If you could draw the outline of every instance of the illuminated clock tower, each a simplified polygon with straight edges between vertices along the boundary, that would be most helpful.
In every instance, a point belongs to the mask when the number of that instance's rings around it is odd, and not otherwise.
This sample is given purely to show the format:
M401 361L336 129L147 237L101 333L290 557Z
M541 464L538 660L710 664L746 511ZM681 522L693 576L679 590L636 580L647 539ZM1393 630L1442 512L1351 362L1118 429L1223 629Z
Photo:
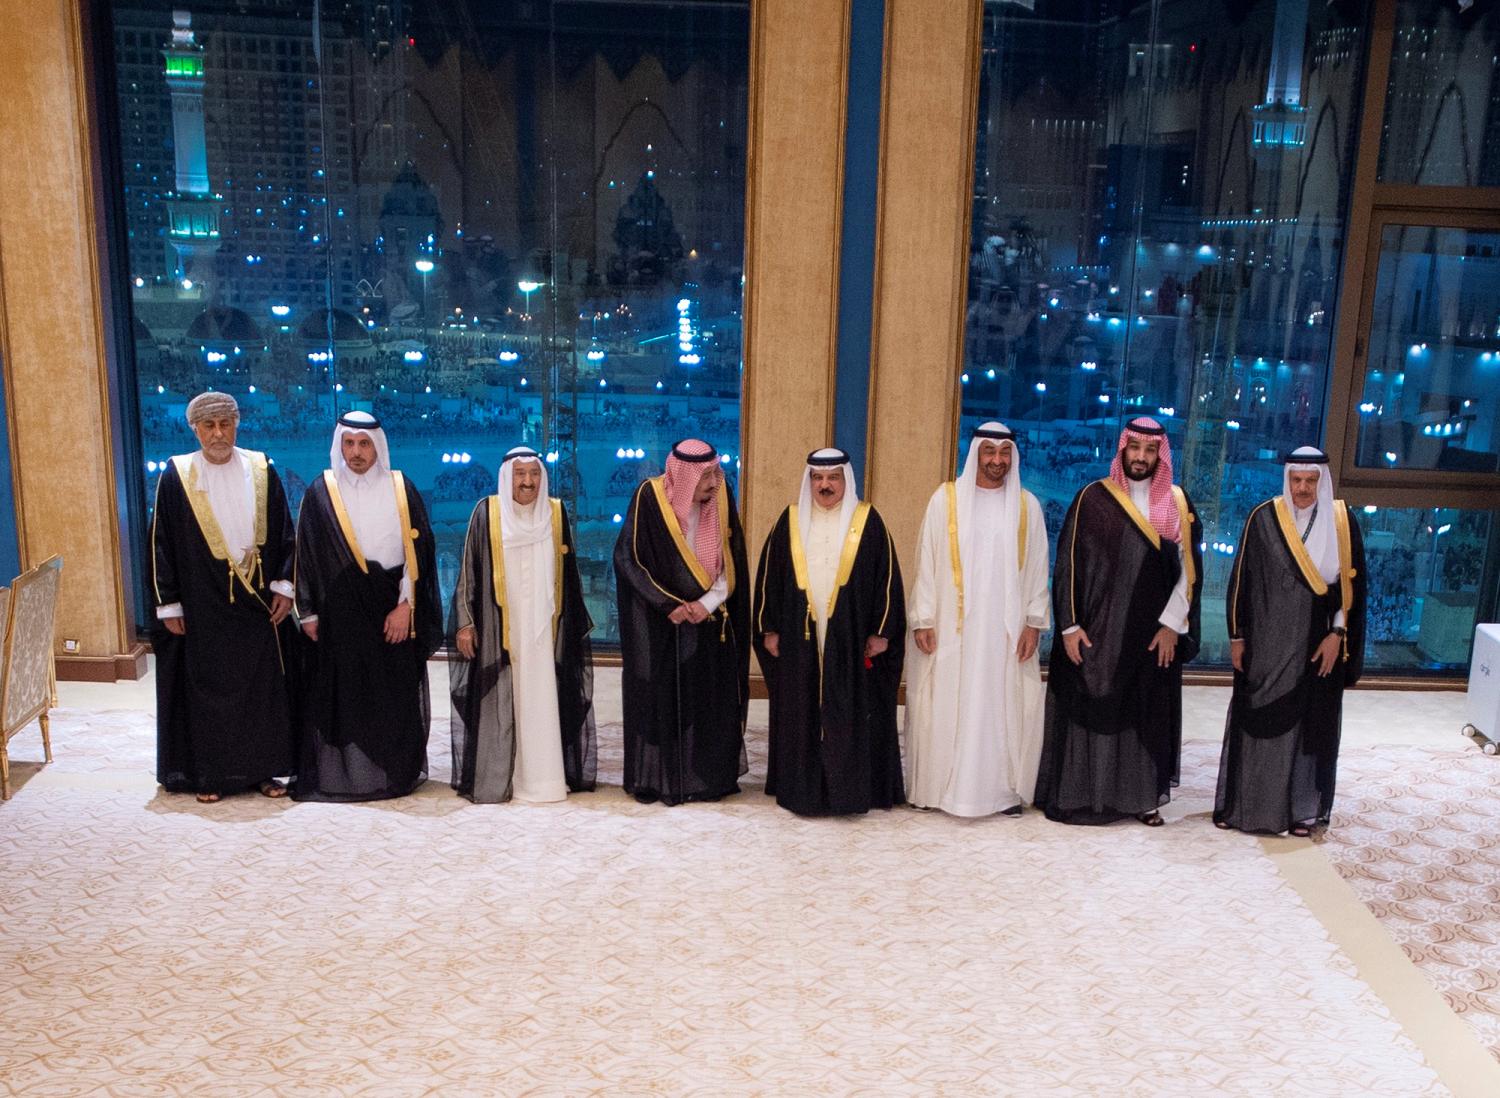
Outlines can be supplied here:
M196 261L201 257L211 259L219 240L219 213L222 197L214 193L209 181L204 109L204 48L195 41L190 12L174 10L171 40L162 53L171 99L175 160L175 189L166 195L168 237L173 249L169 274L176 280L189 281L196 279Z

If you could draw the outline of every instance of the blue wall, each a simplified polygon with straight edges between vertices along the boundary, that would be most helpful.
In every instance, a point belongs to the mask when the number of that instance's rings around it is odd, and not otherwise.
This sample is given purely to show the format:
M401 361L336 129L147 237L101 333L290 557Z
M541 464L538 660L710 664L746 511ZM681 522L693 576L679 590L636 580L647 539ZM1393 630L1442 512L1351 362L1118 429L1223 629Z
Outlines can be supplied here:
M7 585L21 571L12 476L12 464L5 385L0 385L0 585ZM0 358L0 373L8 368Z
M878 180L885 7L885 0L852 0L843 185L833 444L847 451L862 483L865 471L873 312L875 248L879 189Z

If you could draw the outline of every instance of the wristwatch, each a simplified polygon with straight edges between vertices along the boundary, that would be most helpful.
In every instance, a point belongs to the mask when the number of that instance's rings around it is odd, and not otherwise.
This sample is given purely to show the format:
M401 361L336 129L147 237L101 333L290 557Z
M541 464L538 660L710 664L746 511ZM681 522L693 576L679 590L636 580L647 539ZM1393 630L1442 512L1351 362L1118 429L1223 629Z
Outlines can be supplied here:
M1343 638L1346 636L1346 631L1345 627L1339 626L1335 626L1329 631L1333 634Z

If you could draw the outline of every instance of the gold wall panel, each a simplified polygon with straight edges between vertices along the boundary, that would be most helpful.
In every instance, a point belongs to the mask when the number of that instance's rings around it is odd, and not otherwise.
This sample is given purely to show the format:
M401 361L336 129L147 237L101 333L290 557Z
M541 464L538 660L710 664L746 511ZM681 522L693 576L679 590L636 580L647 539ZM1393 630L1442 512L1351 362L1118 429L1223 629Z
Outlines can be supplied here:
M908 573L914 567L917 538L927 499L953 469L968 249L969 198L972 190L981 0L887 0L886 59L879 202L879 240L874 317L869 468L866 487L886 520Z
M743 411L744 519L752 566L776 516L795 499L807 452L828 445L832 429L848 34L847 0L809 4L790 0L758 0L753 6L748 165L744 407Z
M9 151L0 159L0 307L3 311L10 426L23 566L60 553L65 560L57 637L79 639L84 656L109 657L128 651L120 566L101 317L80 32L77 10L70 0L0 0L6 31L0 42L0 147Z

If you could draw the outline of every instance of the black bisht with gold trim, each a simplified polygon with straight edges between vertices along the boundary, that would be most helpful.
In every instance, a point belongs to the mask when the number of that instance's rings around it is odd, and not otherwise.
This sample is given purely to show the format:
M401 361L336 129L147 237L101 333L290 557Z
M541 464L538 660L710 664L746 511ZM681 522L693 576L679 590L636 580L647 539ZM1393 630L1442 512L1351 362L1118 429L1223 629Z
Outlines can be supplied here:
M294 549L293 525L283 486L263 454L244 450L251 463L258 549L250 561L231 561L205 493L195 491L190 499L182 478L194 476L190 454L172 460L158 481L151 533L155 605L182 604L185 636L172 634L158 621L153 632L157 701L157 779L168 792L236 793L295 771L294 697L297 639L290 615L278 628L270 622L271 582L292 580Z
M750 585L744 537L735 502L727 481L718 490L722 561L729 590L727 599L704 623L673 625L667 617L676 607L703 597L713 584L687 545L663 490L660 476L639 485L625 516L614 554L621 651L624 734L624 788L639 800L674 804L689 800L713 800L739 791L738 778L749 769L743 745L748 706Z
M1182 668L1199 650L1202 577L1201 526L1187 493L1174 485L1173 491L1181 520L1182 554L1177 544L1159 535L1120 487L1107 478L1088 483L1073 499L1061 529L1053 575L1054 634L1048 667L1044 744L1034 802L1054 821L1095 825L1152 812L1167 802L1177 776L1182 740ZM1162 612L1184 567L1188 566L1189 630L1177 638L1174 660L1163 669L1150 649ZM1079 624L1091 639L1080 666L1070 662L1063 644L1064 631Z
M1342 500L1334 500L1340 571L1337 581L1326 582L1311 559L1281 496L1255 508L1245 523L1226 593L1227 622L1231 637L1245 641L1244 670L1236 670L1216 793L1214 820L1248 832L1281 833L1295 826L1327 824L1333 805L1344 689L1357 683L1363 667L1366 592L1365 561L1360 529L1353 513ZM1338 610L1344 610L1346 629L1339 662L1327 677L1320 676L1312 655L1332 630Z
M808 567L795 505L784 510L767 539L760 558L753 615L755 645L770 697L770 731L766 789L782 806L802 815L854 814L904 803L904 794L897 714L898 692L903 667L906 620L902 579L895 550L880 514L864 501L854 511L844 541L821 653L814 613L809 601ZM887 639L887 650L866 660L866 640L874 635ZM779 656L771 657L763 642L766 634L777 633Z
M469 625L475 629L476 659L449 658L453 789L479 804L511 800L517 737L514 688L500 496L492 495L480 500L471 514L448 629L448 644L456 651L458 630ZM569 792L593 791L597 772L597 734L593 705L592 622L583 595L572 528L563 501L551 498L554 558L553 662L564 773Z
M410 636L394 645L383 638L385 617L398 605L403 566L385 567L360 553L330 472L312 482L305 493L298 518L296 578L298 612L318 616L318 641L306 645L308 660L297 780L291 794L298 800L359 801L399 797L411 792L426 779L430 698L425 663L443 641L443 625L432 532L420 493L398 471L391 474L405 546L405 570L412 575L413 601Z

